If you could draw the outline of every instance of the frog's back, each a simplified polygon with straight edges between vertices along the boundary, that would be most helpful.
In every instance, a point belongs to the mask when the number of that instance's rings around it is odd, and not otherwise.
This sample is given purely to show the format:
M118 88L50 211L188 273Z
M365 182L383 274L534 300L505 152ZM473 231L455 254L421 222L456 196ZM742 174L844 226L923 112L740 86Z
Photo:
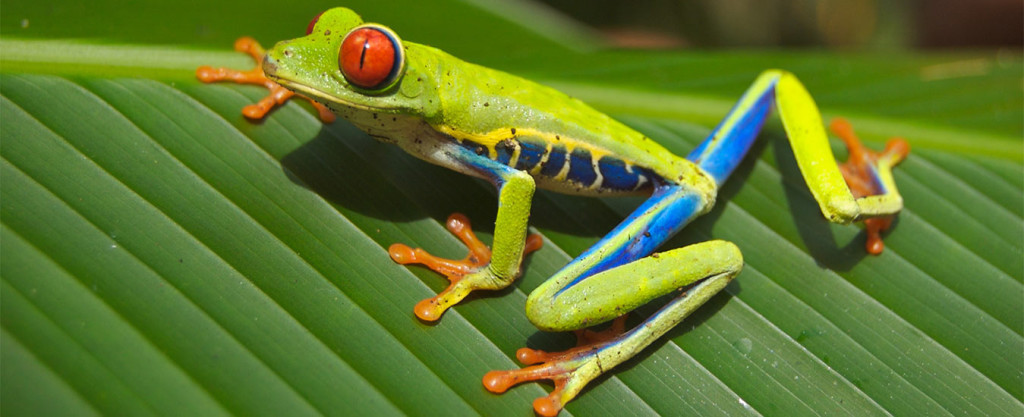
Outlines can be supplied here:
M443 118L434 126L453 138L461 145L502 163L530 173L541 187L567 193L590 195L630 194L647 192L655 184L662 181L680 182L696 173L696 167L688 161L673 154L649 138L585 104L554 89L499 71L459 61L461 65L449 67L439 78L443 108L460 110L443 112Z

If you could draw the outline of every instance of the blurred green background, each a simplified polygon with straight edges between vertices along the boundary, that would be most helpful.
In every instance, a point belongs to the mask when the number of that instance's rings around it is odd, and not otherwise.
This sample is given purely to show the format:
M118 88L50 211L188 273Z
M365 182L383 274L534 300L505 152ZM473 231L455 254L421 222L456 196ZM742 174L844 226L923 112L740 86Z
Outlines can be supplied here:
M881 50L915 48L1007 47L1019 49L1024 38L1024 2L1017 0L746 0L651 0L629 1L607 0L542 0L547 4L598 29L615 45L635 47L658 47L691 46L704 48L719 47L820 47Z
M591 27L598 38L613 46L634 47L692 47L703 48L728 47L824 47L863 50L896 50L912 48L1007 48L1019 53L1024 37L1024 2L1017 0L685 0L548 0L530 1L474 0L465 3L474 4L480 9L503 10L509 19L528 15L532 19L540 19L545 31L550 30L552 21L572 27L572 21ZM127 33L142 43L175 43L194 36L201 42L217 39L223 29L258 25L245 17L264 15L265 9L239 7L238 2L148 1L140 7L132 2L5 2L0 17L0 35L21 37L62 37L115 39ZM203 18L191 21L154 20L149 31L139 36L129 21L178 16L189 9L202 11ZM434 5L452 3L447 1L425 1L400 7L417 11L424 28L439 20ZM358 5L369 17L384 20L397 6L390 2L376 2L375 6ZM322 6L295 4L278 10L282 23L295 13L310 13ZM580 35L571 33L583 28L569 27L564 32L571 41ZM459 22L472 22L475 13L466 11L471 16ZM546 13L540 5L544 4L557 14ZM355 6L352 2L339 1L332 4ZM104 24L97 28L97 16ZM462 38L465 43L474 43L472 39Z

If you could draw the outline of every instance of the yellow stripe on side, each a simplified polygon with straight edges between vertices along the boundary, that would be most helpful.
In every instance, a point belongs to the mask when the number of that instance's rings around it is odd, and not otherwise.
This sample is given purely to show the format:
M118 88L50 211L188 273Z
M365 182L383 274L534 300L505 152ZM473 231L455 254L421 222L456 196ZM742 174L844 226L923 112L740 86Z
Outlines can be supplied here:
M589 151L594 158L598 160L602 157L612 153L606 149L597 147L587 142L531 128L515 128L515 134L512 133L512 129L499 129L485 133L471 133L458 130L448 126L437 126L439 131L461 142L467 140L480 144L488 148L493 158L496 154L495 146L503 140L522 136L539 138L549 144L559 143L564 144L567 153L571 153L574 148L582 147Z
M539 176L544 164L548 161L552 150L553 146L550 142L546 144L544 153L538 162L534 167L530 169L529 173L534 176Z

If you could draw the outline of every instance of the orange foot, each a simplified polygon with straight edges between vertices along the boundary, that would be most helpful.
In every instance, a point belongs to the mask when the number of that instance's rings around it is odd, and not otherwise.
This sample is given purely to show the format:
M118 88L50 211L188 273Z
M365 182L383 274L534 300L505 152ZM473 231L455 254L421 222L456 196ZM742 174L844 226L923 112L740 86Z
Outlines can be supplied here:
M436 321L450 307L460 301L475 289L498 289L502 286L487 285L491 280L484 279L479 282L465 278L487 267L491 258L491 249L480 241L472 230L468 218L460 213L454 213L447 219L446 228L467 246L469 253L463 261L438 258L419 248L413 249L406 245L398 243L391 245L389 252L392 259L399 264L421 264L447 277L451 284L435 297L424 299L415 306L414 311L419 318L425 321ZM542 238L536 234L527 236L524 251L524 256L542 247Z
M881 159L889 159L891 167L906 158L909 153L909 146L906 141L901 138L893 138L888 141L884 150L879 153L866 148L855 134L849 122L841 118L835 118L830 125L830 129L843 140L849 150L849 157L839 168L852 192L855 198L885 193L877 178L877 161ZM866 250L870 253L876 255L882 253L884 246L880 234L890 227L894 216L864 219L867 236Z
M205 83L228 81L240 84L248 84L261 85L269 90L269 94L257 103L243 107L243 115L251 119L261 119L273 108L284 103L296 94L266 77L262 69L263 58L265 51L263 47L251 37L242 37L235 42L234 49L239 52L246 53L252 57L256 63L256 68L246 71L241 71L225 68L213 68L209 66L202 66L197 69L196 75L199 80ZM300 95L300 97L309 101L317 110L323 123L332 123L335 119L335 115L323 105L309 98Z
M597 354L604 348L617 342L620 336L624 335L625 315L616 319L609 329L599 332L584 330L576 331L577 346L562 352L548 352L526 348L522 348L517 351L517 360L526 365L533 365L522 369L506 371L492 371L483 376L483 385L491 392L499 394L520 383L547 379L554 382L555 388L549 395L537 398L533 403L534 411L541 416L554 416L583 389L585 385L605 371L601 369Z

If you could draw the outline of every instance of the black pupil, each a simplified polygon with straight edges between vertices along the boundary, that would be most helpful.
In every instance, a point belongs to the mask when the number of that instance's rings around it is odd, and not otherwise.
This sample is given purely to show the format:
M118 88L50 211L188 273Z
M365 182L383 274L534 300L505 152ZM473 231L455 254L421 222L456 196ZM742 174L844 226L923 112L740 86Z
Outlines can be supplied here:
M360 61L359 68L362 69L364 65L365 61L366 54L370 47L370 45L369 41L364 41L360 57Z

